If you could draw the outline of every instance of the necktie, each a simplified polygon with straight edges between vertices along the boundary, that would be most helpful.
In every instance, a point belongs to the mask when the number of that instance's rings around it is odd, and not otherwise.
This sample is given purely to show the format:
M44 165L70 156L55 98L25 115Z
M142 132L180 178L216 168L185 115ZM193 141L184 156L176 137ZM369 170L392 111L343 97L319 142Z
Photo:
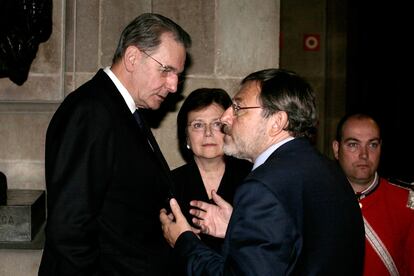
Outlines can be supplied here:
M144 125L143 119L138 109L137 108L133 114L134 117L138 124L141 129L143 129Z
M156 149L157 147L160 152L160 150L154 136L153 136L152 132L148 126L146 124L140 111L137 109L133 114L134 117L138 124L140 128L143 132L147 138L148 143L155 154Z
M160 149L156 140L141 113L138 108L133 114L133 115L139 126L147 138L148 143L156 156L160 164L167 181L169 189L169 197L174 197L174 186L172 178L171 179L170 169ZM169 206L169 203L166 205Z

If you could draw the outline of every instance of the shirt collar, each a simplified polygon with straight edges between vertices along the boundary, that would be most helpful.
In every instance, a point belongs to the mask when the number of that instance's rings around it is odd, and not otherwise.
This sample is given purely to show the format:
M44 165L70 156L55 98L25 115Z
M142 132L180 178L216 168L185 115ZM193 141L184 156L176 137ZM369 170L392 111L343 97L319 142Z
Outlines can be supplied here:
M124 100L128 106L132 114L133 113L134 113L137 108L136 109L136 105L132 97L128 91L125 87L121 82L111 70L109 66L106 66L103 71L108 75L113 82L124 99Z
M364 190L360 192L355 193L356 195L358 200L360 200L364 198L374 191L378 185L379 183L378 175L376 171L375 174L375 176L373 182Z
M272 145L259 155L256 159L253 166L252 170L256 169L258 167L263 164L274 151L281 146L286 143L294 139L294 137L289 137L277 143Z

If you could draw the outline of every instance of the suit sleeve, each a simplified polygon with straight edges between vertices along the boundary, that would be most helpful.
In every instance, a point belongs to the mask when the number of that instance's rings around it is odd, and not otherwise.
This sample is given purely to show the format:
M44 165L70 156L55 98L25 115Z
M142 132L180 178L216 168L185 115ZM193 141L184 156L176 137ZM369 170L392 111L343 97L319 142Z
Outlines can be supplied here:
M93 108L79 108L71 113L68 119L56 119L49 128L46 145L46 176L48 203L48 222L46 232L46 243L57 256L58 261L55 268L56 275L95 275L99 253L98 242L98 218L112 168L113 136L108 121L110 121L109 115L105 116L104 112L97 113Z
M275 195L266 186L259 182L250 181L241 185L235 194L234 209L225 238L225 242L222 255L216 254L197 240L192 233L183 233L177 241L176 247L180 255L187 259L187 271L189 275L286 275L291 265L289 261L292 255L297 253L301 240L295 222Z

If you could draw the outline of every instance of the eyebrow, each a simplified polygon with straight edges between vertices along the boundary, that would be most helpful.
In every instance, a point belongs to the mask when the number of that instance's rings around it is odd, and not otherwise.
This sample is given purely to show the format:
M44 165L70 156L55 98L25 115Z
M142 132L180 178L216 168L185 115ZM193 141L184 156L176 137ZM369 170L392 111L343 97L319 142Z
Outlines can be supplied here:
M182 74L180 73L182 72L178 73L178 69L170 65L168 65L164 64L164 66L165 68L174 72L178 74Z
M241 102L243 99L240 97L235 97L231 100L234 102Z
M206 120L202 119L195 119L190 122L196 122L197 121L202 122L206 122ZM215 118L210 121L212 122L221 120L220 119L220 117L216 118Z
M350 138L343 139L343 142L362 142L362 141L358 139L353 137L348 137ZM379 142L382 140L379 138L371 138L373 139L369 139L368 142Z
M179 72L178 68L175 67L171 65L165 64L163 62L163 64L165 67L166 68L169 70L170 70L178 75L180 75L184 70L184 69L183 67L183 71Z
M139 50L142 52L147 56L152 59L156 62L165 70L169 70L173 72L178 75L179 75L183 72L179 72L179 70L173 66L166 64L163 62L162 62L157 58L153 57L153 54L150 54L143 50Z

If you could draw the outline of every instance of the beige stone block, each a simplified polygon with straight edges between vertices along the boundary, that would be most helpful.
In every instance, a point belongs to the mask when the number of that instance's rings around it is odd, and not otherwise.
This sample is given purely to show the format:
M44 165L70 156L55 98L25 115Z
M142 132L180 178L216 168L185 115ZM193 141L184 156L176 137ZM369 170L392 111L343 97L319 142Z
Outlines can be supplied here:
M217 57L217 68L216 70L218 75L243 77L249 73L266 68L279 66L279 28L280 12L279 14L280 1L269 0L261 1L259 6L256 1L244 0L235 1L227 0L217 1L217 35L216 39L217 43L216 53Z
M2 105L0 112L0 136L2 140L0 147L0 170L6 174L10 188L44 189L44 150L46 130L52 116L57 106L53 105L46 105L42 108L37 105L27 105L17 104L6 106Z
M6 175L9 189L36 189L45 190L45 165L43 160L16 159L16 160L0 160L0 170Z
M62 63L62 59L64 46L64 41L62 41L63 24L62 19L63 21L64 16L62 16L62 0L54 0L53 3L52 34L46 42L40 44L36 57L33 62L31 68L30 72L38 74L51 74L59 72L63 69Z
M0 275L5 276L36 276L38 273L38 269L41 260L42 250L12 250L2 249L0 252Z
M36 57L32 64L30 71L31 74L53 74L57 72L61 72L63 70L62 57L63 53L62 50L62 42L59 34L55 34L46 42L40 44ZM55 27L56 33L61 33L61 31Z
M66 0L65 19L65 32L64 36L65 42L65 72L73 72L74 68L75 68L74 49L75 39L74 32L74 28L76 20L75 15L75 3L74 5L75 0Z
M188 69L187 74L194 74L203 75L214 74L215 58L215 27L218 23L215 19L215 1L210 1L166 0L155 0L153 6L154 12L164 15L172 19L189 33L192 39L192 46L189 50L191 57L192 64Z
M64 82L64 87L65 95L66 95L73 91L75 86L75 74L72 72L67 72L65 73Z
M91 79L96 73L97 72L93 72L91 73L74 73L76 74L71 73L67 73L65 76L65 95L67 95L72 92L80 86Z
M162 152L166 159L171 169L172 169L181 165L184 163L178 149L178 142L176 136L176 120L177 112L169 112L157 129L153 129L154 136L155 136L158 143Z
M23 102L39 102L58 101L62 99L62 93L63 89L62 82L62 75L58 74L30 74L28 80L21 86L16 85L8 79L4 78L0 79L0 101Z
M96 72L93 72L89 73L77 73L76 76L74 88L76 89L91 79L95 76Z
M5 160L9 159L14 160L22 160L26 159L33 160L43 160L44 156L44 146L46 130L52 115L50 112L43 112L17 111L19 112L0 113L0 136L2 140L0 151L1 159Z
M187 95L192 91L199 88L220 88L225 90L230 94L228 95L232 96L237 92L240 85L241 78L230 78L200 77L193 77L195 78L190 78L186 81L186 85L184 89L184 95Z
M75 27L76 31L75 40L75 70L78 72L92 72L96 71L99 65L98 59L99 53L99 31L100 27L99 25L100 21L99 14L99 0L89 0L87 1L76 1L76 19Z
M140 14L142 13L151 11L151 5L152 1L148 0L143 0L139 1L133 0L101 0L101 24L100 35L101 39L100 66L104 67L112 63L112 58L118 43L122 31L126 26L131 21Z

